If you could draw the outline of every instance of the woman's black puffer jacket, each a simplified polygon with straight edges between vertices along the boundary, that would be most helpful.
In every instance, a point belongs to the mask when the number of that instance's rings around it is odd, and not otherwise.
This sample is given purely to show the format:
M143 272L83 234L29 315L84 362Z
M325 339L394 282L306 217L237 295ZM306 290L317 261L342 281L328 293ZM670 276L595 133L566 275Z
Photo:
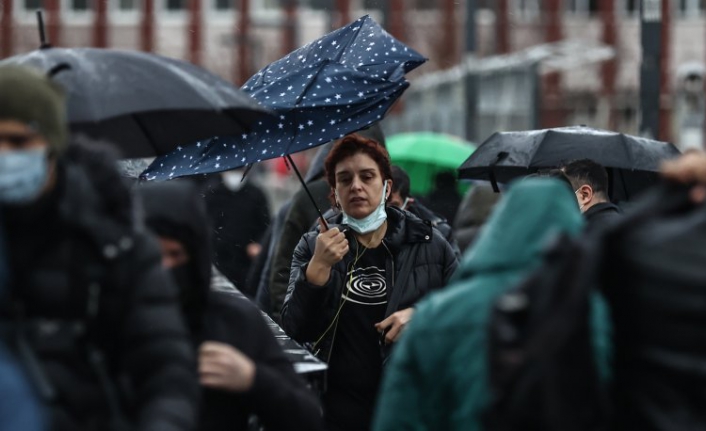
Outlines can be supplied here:
M387 285L393 287L387 291L388 304L385 318L397 311L411 307L429 292L445 286L458 265L453 249L438 231L434 230L428 221L423 221L410 213L391 207L387 207L388 230L382 244L388 251L386 262ZM307 266L314 252L318 231L312 231L303 235L293 255L290 281L282 312L282 324L285 331L294 339L302 343L314 342L323 336L335 316L345 285L346 271L355 256L355 242L349 229L347 235L351 249L344 259L333 267L329 281L323 286L316 286L309 283L305 277ZM334 331L329 331L319 343L322 358L327 360ZM329 225L340 225L342 218L341 213L329 220Z

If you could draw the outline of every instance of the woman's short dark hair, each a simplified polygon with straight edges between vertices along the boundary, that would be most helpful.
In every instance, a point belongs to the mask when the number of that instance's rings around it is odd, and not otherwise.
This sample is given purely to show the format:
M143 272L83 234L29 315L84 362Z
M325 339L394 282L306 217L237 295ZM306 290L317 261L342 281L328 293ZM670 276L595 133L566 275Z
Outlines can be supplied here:
M334 145L326 159L324 164L327 181L332 188L335 188L336 183L335 172L336 165L345 159L360 153L366 154L374 160L378 166L383 180L388 180L392 179L391 164L388 152L384 147L374 140L363 137L357 134L352 134L345 137Z

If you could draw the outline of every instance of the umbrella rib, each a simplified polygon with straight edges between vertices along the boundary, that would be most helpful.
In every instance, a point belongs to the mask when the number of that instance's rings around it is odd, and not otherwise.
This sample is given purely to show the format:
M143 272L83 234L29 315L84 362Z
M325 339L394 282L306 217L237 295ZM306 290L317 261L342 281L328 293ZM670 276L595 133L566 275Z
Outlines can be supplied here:
M355 33L346 44L345 48L341 48L337 54L335 60L336 62L340 62L340 59L343 55L348 49L351 43L355 40L356 40L359 34L362 30L363 24L361 24L355 32ZM370 17L366 15L366 17L362 21L367 22L370 18Z

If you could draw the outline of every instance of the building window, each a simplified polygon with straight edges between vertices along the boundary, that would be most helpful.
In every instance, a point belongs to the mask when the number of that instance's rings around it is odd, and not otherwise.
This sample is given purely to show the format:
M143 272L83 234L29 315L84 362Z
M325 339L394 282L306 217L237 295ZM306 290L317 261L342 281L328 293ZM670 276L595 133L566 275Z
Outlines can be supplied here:
M681 16L686 17L700 17L704 9L704 0L679 0L678 4L679 8L679 12Z
M137 9L137 1L139 0L119 0L118 6L120 11L132 11Z
M89 0L71 0L70 5L71 9L74 11L81 11L81 12L90 10L89 9Z
M227 10L231 10L235 8L235 0L215 0L215 9L220 11Z
M330 9L335 7L331 0L300 0L300 4L304 7L308 7L309 9L323 11L329 11Z
M540 0L515 0L512 4L514 5L515 11L515 15L523 19L532 19L536 18L540 16Z
M438 2L435 0L416 0L416 6L414 6L418 9L426 9L426 10L439 8Z
M363 3L363 9L368 10L383 9L383 6L380 0L364 0Z
M41 9L42 5L42 0L24 0L24 9L27 10L36 10Z
M633 15L639 15L640 11L640 5L639 0L623 0L622 2L624 6L624 12L628 15L632 16Z
M169 11L181 11L185 9L186 9L186 0L166 0L166 9Z
M569 0L565 2L567 11L571 13L583 14L596 15L599 11L599 0Z

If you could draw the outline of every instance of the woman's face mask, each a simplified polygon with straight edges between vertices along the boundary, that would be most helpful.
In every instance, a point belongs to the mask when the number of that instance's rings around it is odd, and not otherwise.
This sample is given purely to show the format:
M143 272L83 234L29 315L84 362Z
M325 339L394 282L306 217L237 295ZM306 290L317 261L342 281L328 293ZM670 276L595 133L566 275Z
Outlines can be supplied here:
M41 194L47 181L49 168L48 163L47 148L26 150L13 150L0 152L0 203L14 205L27 204L37 199Z
M348 225L355 231L360 234L364 234L372 232L378 229L385 221L387 217L387 214L385 210L385 203L388 185L388 181L385 181L382 192L382 196L379 204L372 213L366 217L361 219L357 219L350 216L343 211L343 218L342 223ZM336 196L338 200L338 195L336 191Z

